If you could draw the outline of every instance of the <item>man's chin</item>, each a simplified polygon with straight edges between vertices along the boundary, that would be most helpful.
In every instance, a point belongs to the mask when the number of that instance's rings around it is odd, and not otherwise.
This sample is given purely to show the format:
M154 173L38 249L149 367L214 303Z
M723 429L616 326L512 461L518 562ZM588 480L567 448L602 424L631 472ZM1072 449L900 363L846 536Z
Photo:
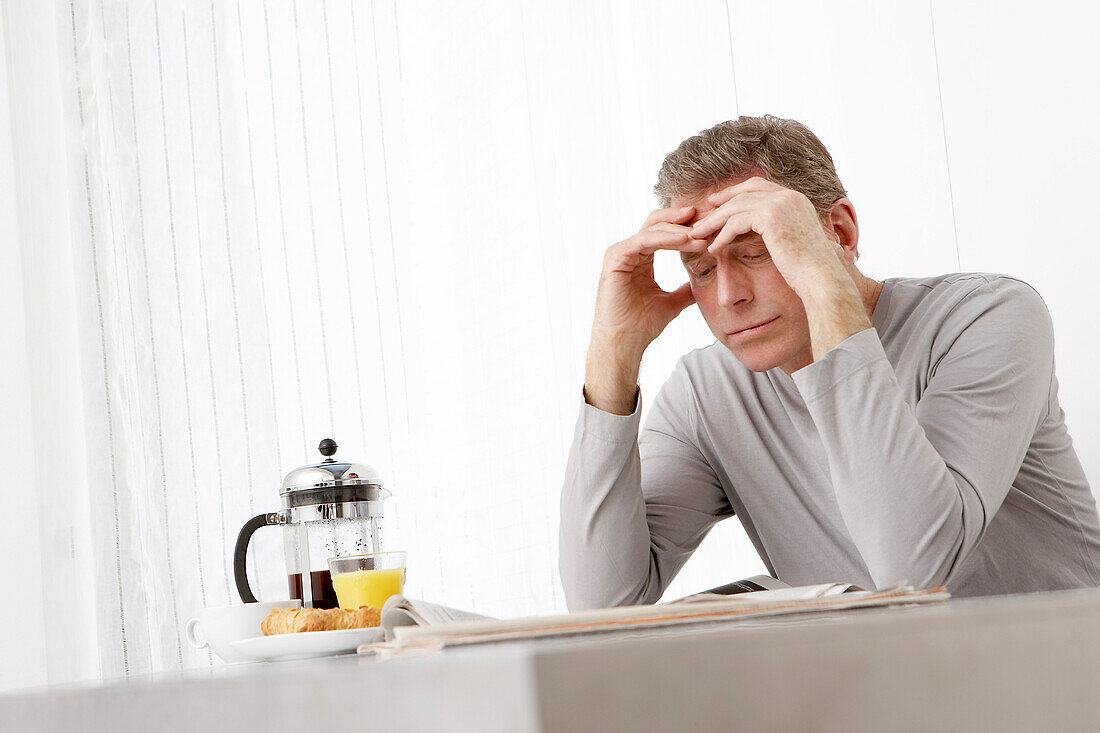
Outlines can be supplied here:
M722 342L730 352L749 370L755 372L765 372L778 366L780 362L773 354L763 353L763 350L748 348L736 348L728 343L728 341Z

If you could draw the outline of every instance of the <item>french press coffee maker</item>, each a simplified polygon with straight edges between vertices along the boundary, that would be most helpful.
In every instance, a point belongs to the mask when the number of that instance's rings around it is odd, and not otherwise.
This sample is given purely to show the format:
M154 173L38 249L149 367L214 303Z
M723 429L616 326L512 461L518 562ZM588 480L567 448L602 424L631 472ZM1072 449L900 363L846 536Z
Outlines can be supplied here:
M383 486L377 471L366 464L337 461L333 456L338 446L334 440L326 438L320 442L318 449L324 458L320 463L303 466L290 472L283 481L280 493L282 505L281 511L254 516L242 528L236 542L233 565L236 585L242 600L247 603L256 602L247 578L245 561L250 538L261 526L276 525L282 527L286 565L291 598L302 600L302 607L333 608L338 606L327 563L328 558L378 552L382 551L381 524L383 516L383 500L392 496Z

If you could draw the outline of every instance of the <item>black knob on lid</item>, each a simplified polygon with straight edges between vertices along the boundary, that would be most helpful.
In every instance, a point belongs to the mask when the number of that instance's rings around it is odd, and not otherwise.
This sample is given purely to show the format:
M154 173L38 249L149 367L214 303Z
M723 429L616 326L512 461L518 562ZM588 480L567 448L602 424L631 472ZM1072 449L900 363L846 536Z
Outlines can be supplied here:
M318 449L326 458L331 456L336 452L338 445L332 438L324 438L319 444Z

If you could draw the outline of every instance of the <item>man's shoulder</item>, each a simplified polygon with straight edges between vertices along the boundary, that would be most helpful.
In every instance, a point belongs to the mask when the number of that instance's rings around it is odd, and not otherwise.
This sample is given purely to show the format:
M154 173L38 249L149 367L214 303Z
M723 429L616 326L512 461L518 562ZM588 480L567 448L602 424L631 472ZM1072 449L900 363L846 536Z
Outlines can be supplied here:
M891 278L886 281L889 297L884 325L891 323L896 325L912 317L929 316L946 319L961 318L968 320L994 309L1024 310L1038 315L1046 312L1046 306L1036 289L1021 278L1001 273L967 272L920 278Z
M887 281L889 297L884 314L875 313L874 322L888 356L895 365L905 362L904 354L925 353L930 348L933 353L945 354L961 341L965 333L969 340L977 339L984 343L1015 343L1019 349L1029 348L1044 349L1053 337L1053 326L1048 308L1039 293L1027 282L1010 274L979 273L958 273L926 278L894 278Z
M904 294L921 299L930 297L949 298L963 298L1002 295L1006 297L1027 296L1038 296L1036 289L1021 278L1006 274L983 272L955 272L936 276L919 278L889 278L887 282L895 294Z

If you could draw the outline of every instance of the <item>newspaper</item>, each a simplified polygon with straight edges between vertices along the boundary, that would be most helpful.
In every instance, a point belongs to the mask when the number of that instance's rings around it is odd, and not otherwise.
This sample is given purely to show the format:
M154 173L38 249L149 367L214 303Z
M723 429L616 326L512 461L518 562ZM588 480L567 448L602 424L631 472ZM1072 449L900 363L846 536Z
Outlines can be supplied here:
M691 598L698 596L715 594L720 595L728 595L747 592L790 588L793 587L769 575L756 575L749 578L743 579L686 597Z
M834 583L795 587L789 585L768 575L757 575L728 585L684 597L667 603L675 603L720 600L726 599L735 594L752 593L752 598L758 600L806 600L852 592L866 591L861 586L850 584ZM906 586L902 582L897 587Z
M485 616L395 594L387 600L380 612L382 628L387 639L392 638L395 628L406 626L434 626L458 622L476 621L490 619Z
M641 629L657 629L747 619L853 609L943 602L950 596L944 587L917 590L903 582L884 590L866 591L847 584L828 584L740 593L735 595L699 594L665 604L608 608L571 613L497 620L403 596L392 596L380 612L385 641L361 645L359 653L384 655L420 651L432 651L452 646L583 635Z

